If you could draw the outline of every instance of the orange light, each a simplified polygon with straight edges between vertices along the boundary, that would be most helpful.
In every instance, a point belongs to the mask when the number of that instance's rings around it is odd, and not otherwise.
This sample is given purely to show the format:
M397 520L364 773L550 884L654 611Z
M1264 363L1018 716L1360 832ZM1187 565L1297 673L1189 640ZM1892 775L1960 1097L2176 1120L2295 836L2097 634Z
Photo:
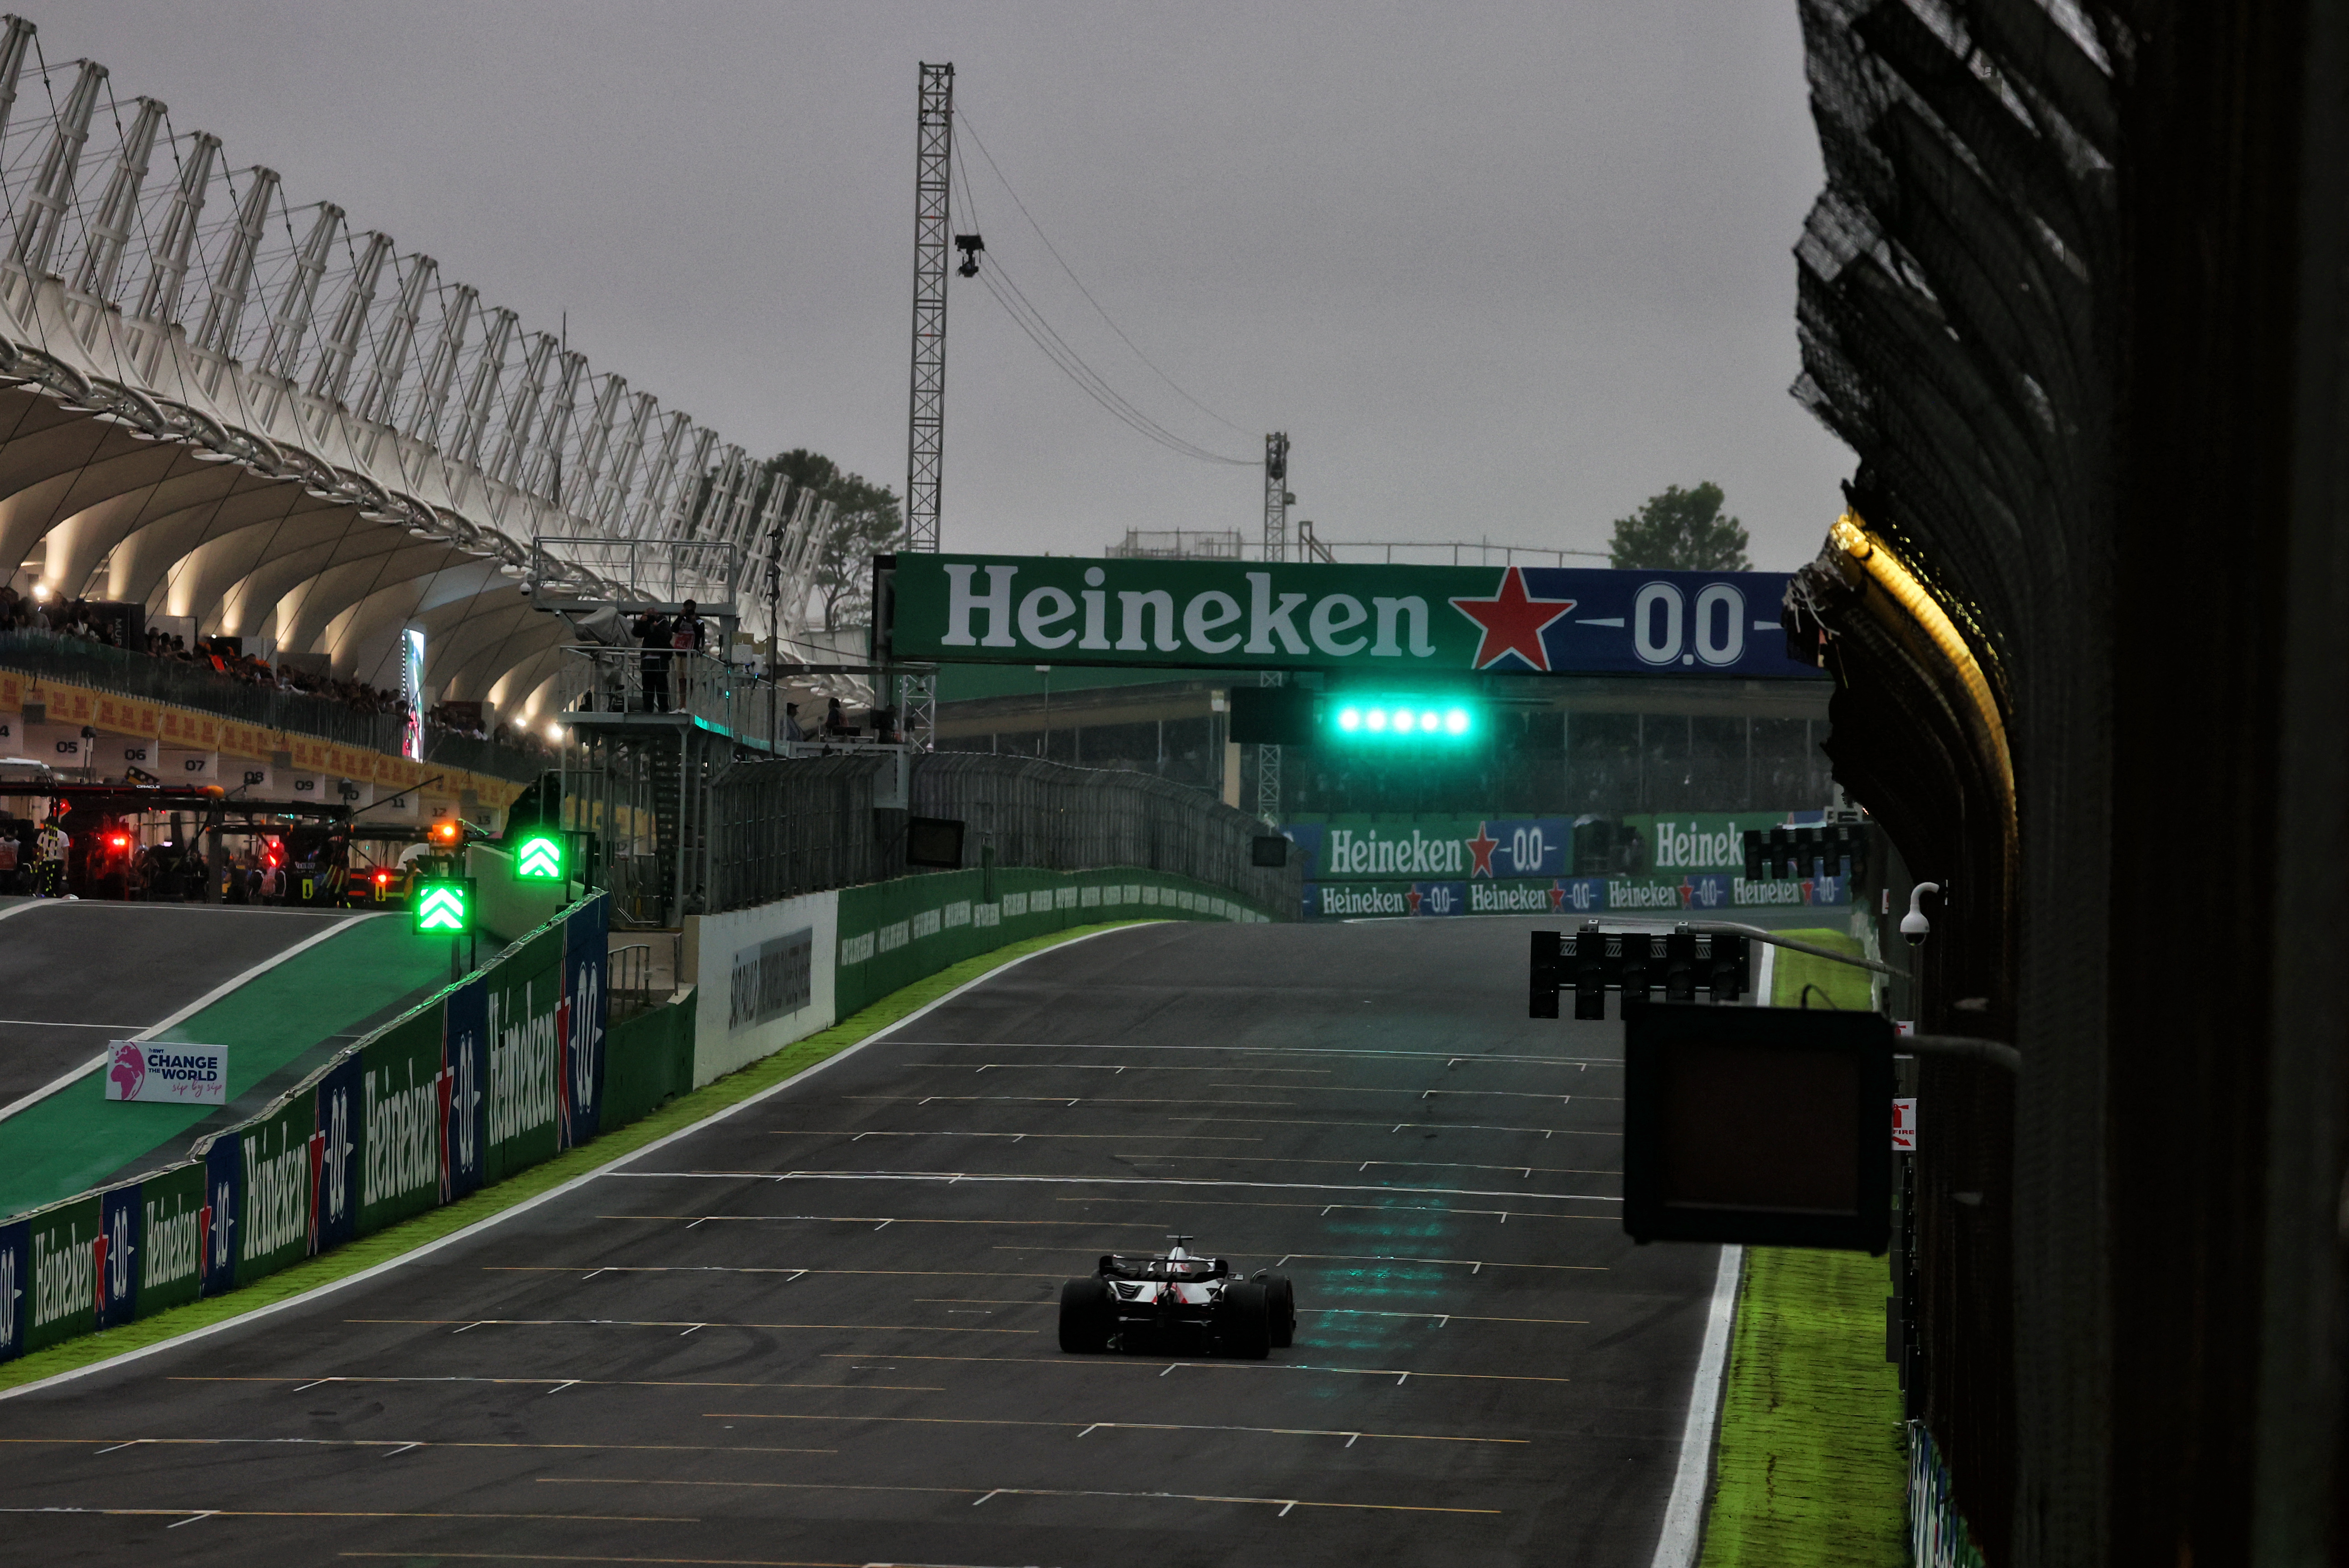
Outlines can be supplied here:
M431 830L431 835L435 841L446 845L455 845L460 840L461 824L454 819L443 819L435 823Z

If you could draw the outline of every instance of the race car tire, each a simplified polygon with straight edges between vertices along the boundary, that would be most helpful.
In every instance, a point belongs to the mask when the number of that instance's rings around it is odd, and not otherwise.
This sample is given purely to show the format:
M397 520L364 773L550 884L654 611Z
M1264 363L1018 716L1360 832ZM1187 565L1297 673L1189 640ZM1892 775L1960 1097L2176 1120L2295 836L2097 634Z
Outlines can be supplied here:
M1265 1286L1253 1282L1239 1282L1229 1287L1222 1296L1216 1315L1217 1334L1223 1354L1244 1359L1264 1359L1269 1352L1272 1325Z
M1268 1303L1269 1345L1273 1348L1288 1348L1293 1345L1296 1324L1296 1312L1293 1284L1286 1275L1272 1274L1264 1282Z
M1065 1353L1100 1353L1105 1351L1114 1325L1112 1300L1108 1285L1097 1277L1067 1281L1061 1293L1059 1319L1059 1346Z

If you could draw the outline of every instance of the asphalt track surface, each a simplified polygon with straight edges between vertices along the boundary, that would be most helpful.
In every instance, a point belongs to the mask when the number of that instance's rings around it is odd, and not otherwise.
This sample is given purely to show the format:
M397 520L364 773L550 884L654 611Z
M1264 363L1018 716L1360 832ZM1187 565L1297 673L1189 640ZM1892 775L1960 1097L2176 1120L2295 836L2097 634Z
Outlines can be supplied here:
M78 900L37 900L0 907L0 1106L31 1094L103 1051L109 1040L129 1037L163 1020L257 963L326 929L338 912Z
M1631 1247L1619 1229L1619 1025L1524 1018L1525 920L1315 926L1158 926L1121 930L1032 957L785 1089L453 1246L281 1314L0 1404L0 1533L16 1561L63 1563L609 1562L1024 1564L1647 1564L1661 1526L1717 1260L1713 1248ZM1149 1251L1178 1230L1244 1271L1279 1264L1297 1281L1298 1343L1260 1364L1159 1355L1062 1355L1054 1341L1057 1289L1104 1251Z

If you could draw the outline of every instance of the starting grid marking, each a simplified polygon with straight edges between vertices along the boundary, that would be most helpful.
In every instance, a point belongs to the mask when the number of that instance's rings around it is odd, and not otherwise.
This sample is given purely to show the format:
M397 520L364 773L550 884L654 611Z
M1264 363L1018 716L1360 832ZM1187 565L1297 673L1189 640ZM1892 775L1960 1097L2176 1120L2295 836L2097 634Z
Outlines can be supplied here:
M975 1497L974 1508L998 1497L1082 1498L1170 1501L1276 1507L1280 1517L1298 1508L1469 1515L1498 1516L1502 1510L1384 1503L1328 1501L1289 1498L1193 1494L1167 1491L1130 1491L1082 1489L994 1488L896 1485L865 1483L635 1478L533 1478L538 1484L567 1485L678 1487L817 1491L843 1491Z
M703 1389L781 1389L862 1390L947 1392L945 1386L910 1386L874 1384L786 1383L698 1379L660 1380L492 1376L402 1376L333 1375L301 1380L295 1393L327 1384L381 1385L416 1384L420 1385L471 1384L533 1387L544 1386L557 1392L574 1386ZM298 1376L220 1376L176 1375L164 1379L171 1382L264 1384L296 1383Z
M1397 1262L1469 1267L1473 1275L1485 1268L1570 1272L1610 1272L1608 1265L1506 1262L1475 1260L1394 1255L1323 1254L1296 1251L1284 1253L1273 1267L1278 1267L1295 1258L1326 1262ZM1092 1249L1068 1247L1042 1247L998 1244L998 1250L1036 1251L1088 1252Z
M1530 1438L1335 1429L1294 1428L1247 1426L1100 1421L1092 1422L885 1416L870 1417L757 1412L705 1412L708 1419L778 1420L1002 1427L1075 1429L1080 1439L1097 1430L1190 1431L1347 1438L1347 1448L1361 1438L1526 1446Z
M1399 1386L1412 1377L1452 1381L1493 1381L1564 1385L1573 1380L1562 1376L1423 1371L1412 1369L1352 1367L1324 1364L1224 1360L1158 1362L1149 1359L1085 1356L1022 1357L1019 1356L966 1356L902 1354L896 1358L908 1361L1053 1366L1064 1367L1143 1370L1158 1366L1161 1378L1178 1369L1311 1373L1393 1378ZM859 1353L823 1353L823 1357L854 1359Z
M1622 1066L1624 1058L1479 1054L1381 1048L1306 1047L1275 1047L1236 1045L1162 1045L1130 1043L1093 1044L988 1042L898 1041L891 1044L916 1048L999 1051L1017 1050L1081 1050L1103 1052L1139 1051L1167 1053L1206 1052L1247 1055L1424 1059L1476 1064L1501 1063L1586 1066Z
M344 1323L357 1325L445 1326L458 1324L457 1334L480 1326L531 1326L671 1328L682 1330L681 1336L707 1329L730 1329L749 1331L788 1330L866 1332L916 1332L947 1334L1036 1334L1041 1330L945 1325L916 1325L876 1324L734 1323L719 1321L573 1319L519 1320L487 1318L467 1319L403 1318L346 1318Z
M422 1439L416 1440L302 1438L140 1438L122 1439L105 1438L0 1438L1 1444L50 1447L76 1447L106 1443L99 1454L141 1447L272 1446L377 1449L391 1450L386 1457L417 1449L438 1449L715 1453L833 1454L839 1450L830 1448L789 1448L707 1445L602 1443L569 1443Z
M833 1171L797 1169L782 1172L729 1170L637 1171L617 1170L605 1173L606 1179L752 1180L772 1182L797 1181L871 1181L916 1183L1174 1188L1232 1188L1258 1190L1479 1198L1537 1199L1558 1201L1622 1201L1619 1196L1570 1194L1373 1184L1281 1182L1212 1178L1141 1177L1131 1178L915 1171Z

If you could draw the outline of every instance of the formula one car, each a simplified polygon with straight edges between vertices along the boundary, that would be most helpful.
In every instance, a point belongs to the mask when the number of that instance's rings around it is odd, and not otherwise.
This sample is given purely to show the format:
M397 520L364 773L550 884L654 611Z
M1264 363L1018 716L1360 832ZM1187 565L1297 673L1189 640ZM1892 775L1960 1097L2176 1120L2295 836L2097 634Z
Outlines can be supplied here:
M1185 1249L1191 1236L1174 1235L1169 1252L1143 1259L1102 1254L1094 1276L1068 1281L1060 1295L1059 1340L1064 1353L1101 1353L1114 1346L1125 1351L1195 1348L1257 1360L1292 1344L1295 1325L1294 1291L1288 1277L1261 1270L1245 1280L1234 1276L1226 1259L1196 1257Z

